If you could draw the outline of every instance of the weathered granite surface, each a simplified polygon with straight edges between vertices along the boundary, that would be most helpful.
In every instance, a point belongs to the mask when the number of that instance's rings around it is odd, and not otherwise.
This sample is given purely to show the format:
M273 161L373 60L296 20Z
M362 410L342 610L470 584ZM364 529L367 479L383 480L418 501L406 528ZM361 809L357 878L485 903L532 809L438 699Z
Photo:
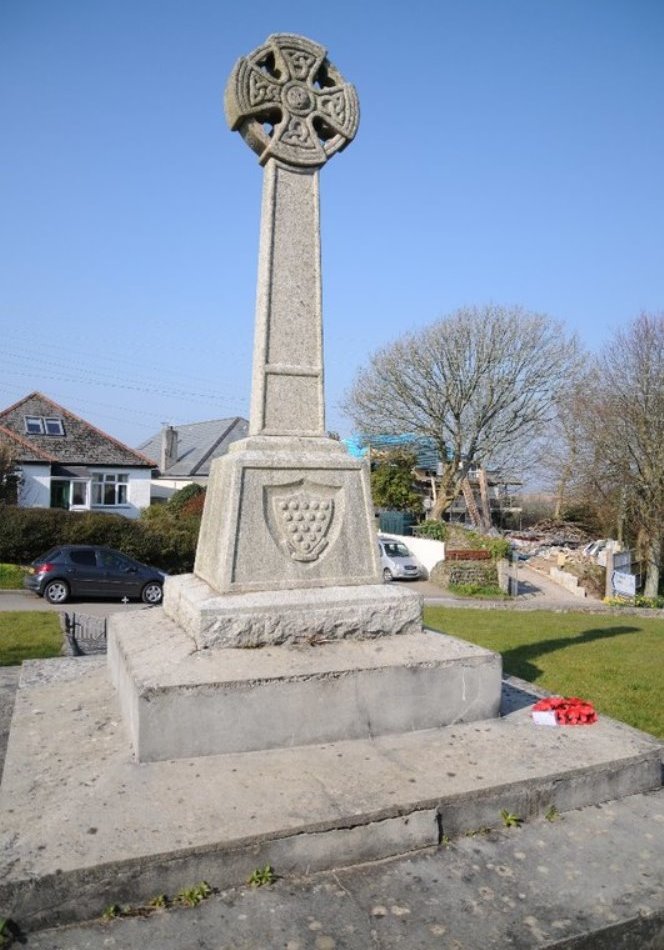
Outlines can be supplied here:
M313 440L261 437L235 442L228 454L214 463L199 538L194 573L220 593L369 584L380 582L378 553L366 464L351 458L337 441L322 438Z
M230 452L212 466L194 572L220 594L378 584L381 580L367 464L351 458L339 442L326 437L323 380L322 306L319 201L319 170L332 154L346 146L356 134L359 118L357 94L327 59L323 46L293 34L276 34L236 64L225 91L227 121L259 155L264 168L249 439L234 444Z
M422 628L422 601L420 595L388 585L372 585L317 588L301 590L259 591L249 594L219 594L193 573L167 578L164 612L192 637L198 650L214 647L250 647L288 643L320 643L351 638L362 640L420 632Z

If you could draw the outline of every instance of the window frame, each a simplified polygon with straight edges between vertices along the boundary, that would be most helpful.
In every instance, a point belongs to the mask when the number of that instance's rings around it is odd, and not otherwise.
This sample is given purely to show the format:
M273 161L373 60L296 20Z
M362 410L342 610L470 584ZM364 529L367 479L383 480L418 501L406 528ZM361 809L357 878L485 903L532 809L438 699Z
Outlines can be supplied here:
M24 431L26 435L39 435L51 437L65 437L64 421L61 417L54 416L24 415Z
M61 437L65 435L64 424L61 417L43 416L44 434L50 436ZM58 431L51 431L48 426L55 426Z
M25 434L30 435L44 435L44 421L43 417L34 415L24 415Z
M91 471L91 506L109 508L127 507L129 503L129 472L113 472Z

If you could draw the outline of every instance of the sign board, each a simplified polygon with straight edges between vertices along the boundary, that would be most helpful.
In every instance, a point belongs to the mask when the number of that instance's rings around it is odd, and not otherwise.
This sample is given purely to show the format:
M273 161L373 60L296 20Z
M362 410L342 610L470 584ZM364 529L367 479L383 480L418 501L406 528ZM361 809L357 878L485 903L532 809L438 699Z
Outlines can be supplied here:
M631 569L632 561L632 550L613 552L613 566L615 571L629 574Z
M636 579L635 575L624 573L617 571L613 571L611 581L614 592L623 596L634 597L636 593Z

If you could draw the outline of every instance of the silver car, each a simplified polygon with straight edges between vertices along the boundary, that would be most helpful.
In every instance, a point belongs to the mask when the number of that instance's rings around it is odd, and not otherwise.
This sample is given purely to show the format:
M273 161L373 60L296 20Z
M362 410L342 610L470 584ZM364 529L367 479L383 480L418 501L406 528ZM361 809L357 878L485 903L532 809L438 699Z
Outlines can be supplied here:
M419 564L405 544L397 539L385 537L379 537L378 542L383 578L387 582L398 579L418 579L421 575L421 569Z

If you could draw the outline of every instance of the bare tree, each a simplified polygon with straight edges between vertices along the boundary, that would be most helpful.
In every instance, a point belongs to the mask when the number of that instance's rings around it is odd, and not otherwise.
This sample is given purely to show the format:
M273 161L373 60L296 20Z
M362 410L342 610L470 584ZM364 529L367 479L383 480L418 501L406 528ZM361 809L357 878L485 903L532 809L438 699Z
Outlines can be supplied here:
M561 324L544 315L530 313L518 308L487 307L462 309L419 332L408 334L372 355L368 367L360 371L345 401L345 409L361 433L367 437L394 433L429 439L435 444L442 464L442 476L433 515L437 517L453 503L471 466L507 465L519 457L542 436L554 414L554 403L561 390L577 372L579 361L577 342L565 332Z
M620 538L625 530L627 540L637 546L646 564L645 596L657 596L664 551L664 313L652 315L643 313L626 329L617 333L598 356L594 386L587 392L580 418L584 433L584 451L578 459L578 474L581 489L587 495L594 493L612 515Z

